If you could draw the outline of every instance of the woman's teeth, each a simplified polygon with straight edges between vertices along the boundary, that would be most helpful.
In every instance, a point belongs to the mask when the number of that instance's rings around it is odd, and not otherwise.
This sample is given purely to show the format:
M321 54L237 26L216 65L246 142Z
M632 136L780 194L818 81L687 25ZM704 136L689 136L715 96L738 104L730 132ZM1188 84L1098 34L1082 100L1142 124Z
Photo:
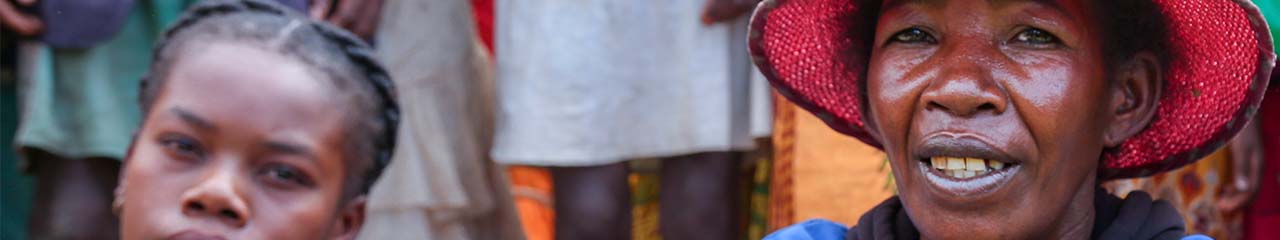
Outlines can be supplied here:
M947 175L957 178L969 178L982 175L990 171L999 170L1005 168L1005 163L1001 162L977 158L943 157L931 157L931 163L934 168L940 170Z

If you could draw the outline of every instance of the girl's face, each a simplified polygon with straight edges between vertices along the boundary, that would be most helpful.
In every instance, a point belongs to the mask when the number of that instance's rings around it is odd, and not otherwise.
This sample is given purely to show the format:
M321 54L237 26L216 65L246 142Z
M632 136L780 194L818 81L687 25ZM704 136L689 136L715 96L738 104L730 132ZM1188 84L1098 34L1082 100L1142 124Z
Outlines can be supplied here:
M876 30L866 86L873 132L884 143L907 213L926 238L966 239L1087 237L1092 226L1095 177L1104 144L1104 130L1113 118L1113 90L1106 80L1098 30L1087 13L1085 2L1065 0L904 1L886 0Z
M344 112L335 88L315 79L318 74L296 60L271 52L241 44L216 42L191 46L169 72L164 88L153 104L130 152L122 179L122 233L124 239L203 239L207 237L233 239L304 239L351 238L362 220L363 198L341 202L346 170L342 151Z

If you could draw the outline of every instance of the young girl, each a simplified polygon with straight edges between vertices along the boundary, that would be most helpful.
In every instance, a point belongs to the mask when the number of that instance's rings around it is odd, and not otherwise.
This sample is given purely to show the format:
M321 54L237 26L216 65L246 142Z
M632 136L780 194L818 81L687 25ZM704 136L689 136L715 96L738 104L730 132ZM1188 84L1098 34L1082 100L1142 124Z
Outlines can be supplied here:
M899 194L864 214L852 230L826 221L810 221L772 234L772 239L1165 239L1185 235L1181 219L1170 205L1139 192L1122 199L1099 190L1099 181L1145 176L1183 166L1221 146L1248 121L1256 109L1274 60L1270 37L1256 9L1248 1L1210 0L1111 1L1107 0L870 1L852 0L779 0L762 3L752 24L751 49L757 64L782 94L827 121L829 126L887 152Z
M392 85L382 67L370 57L370 48L352 35L331 25L315 22L276 3L253 0L215 0L195 5L158 41L151 70L143 82L140 99L145 118L129 150L115 202L122 224L121 234L124 239L353 239L364 220L365 194L387 164L393 148L398 119L398 110Z

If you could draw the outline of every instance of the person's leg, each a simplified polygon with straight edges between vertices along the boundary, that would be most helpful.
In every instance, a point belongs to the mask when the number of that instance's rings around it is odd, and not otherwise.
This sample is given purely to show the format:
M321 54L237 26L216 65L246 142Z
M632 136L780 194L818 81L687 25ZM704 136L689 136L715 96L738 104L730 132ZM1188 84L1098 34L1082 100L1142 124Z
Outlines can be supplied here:
M29 236L34 239L118 239L118 220L111 210L114 189L117 183L120 162L113 159L95 158L74 160L61 158L41 151L30 151L28 155L36 182L35 198L29 224Z
M630 189L627 182L628 168L626 162L601 166L581 167L551 167L553 182L555 217L555 234L557 240L598 239L619 239L623 240L631 238L631 212Z
M660 190L659 196L660 213L659 230L665 240L704 239L737 239L739 234L735 220L737 207L735 196L736 190L736 175L740 160L737 153L730 152L712 152L664 159L662 163Z

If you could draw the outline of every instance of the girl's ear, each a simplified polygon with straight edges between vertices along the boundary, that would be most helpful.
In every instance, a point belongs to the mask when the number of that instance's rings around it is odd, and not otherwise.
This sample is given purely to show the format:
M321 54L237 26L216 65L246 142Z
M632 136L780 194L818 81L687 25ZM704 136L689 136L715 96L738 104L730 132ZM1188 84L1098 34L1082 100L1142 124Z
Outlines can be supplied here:
M363 224L365 217L365 211L367 200L367 196L358 196L348 201L342 208L339 217L333 221L332 228L333 234L330 239L352 240L356 238Z
M1153 119L1156 114L1164 83L1163 67L1155 54L1148 52L1140 52L1116 68L1110 79L1114 81L1110 86L1112 95L1109 110L1114 117L1107 127L1104 134L1104 143L1106 147L1116 147L1127 139L1143 131Z

